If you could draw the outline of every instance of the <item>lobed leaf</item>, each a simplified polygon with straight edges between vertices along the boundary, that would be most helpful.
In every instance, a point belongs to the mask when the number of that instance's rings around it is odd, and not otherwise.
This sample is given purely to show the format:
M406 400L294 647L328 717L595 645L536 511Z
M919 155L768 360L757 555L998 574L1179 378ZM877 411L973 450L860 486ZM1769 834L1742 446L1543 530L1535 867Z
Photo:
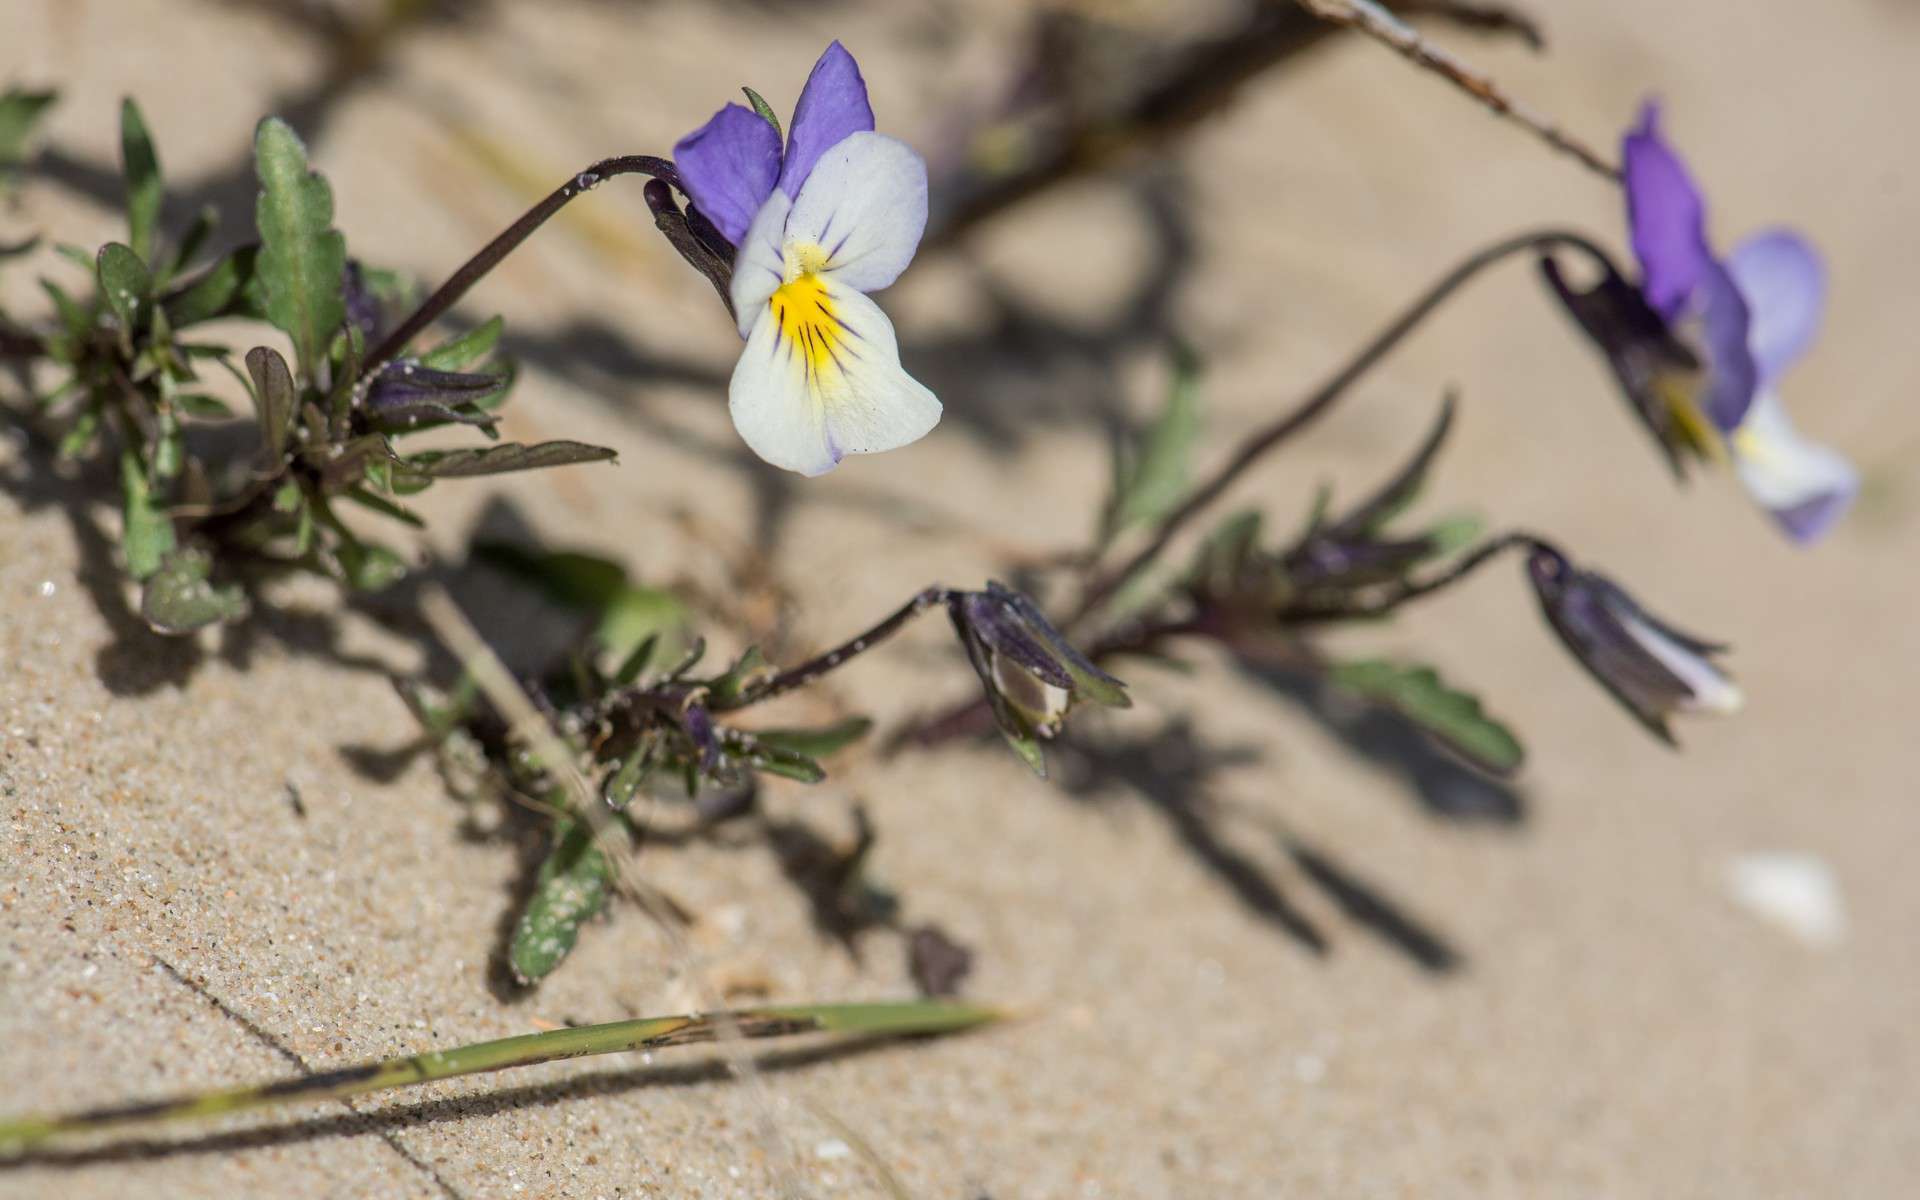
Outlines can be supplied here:
M1404 665L1382 660L1363 660L1335 665L1328 674L1331 681L1397 712L1473 762L1496 774L1508 774L1518 768L1524 759L1524 749L1513 733L1501 722L1485 714L1477 698L1444 683L1433 668L1422 665Z
M292 339L301 373L311 380L335 333L345 321L343 286L347 253L342 235L331 228L334 208L330 188L322 176L309 170L305 148L291 127L277 117L267 117L258 125L255 140L256 170L262 186L255 212L261 244L255 264L263 289L267 319Z
M160 570L164 559L176 547L175 530L170 516L155 502L146 467L136 450L130 447L122 451L120 467L123 498L122 546L129 573L136 580L145 580Z
M183 635L215 623L235 621L247 614L247 599L236 584L216 585L210 579L212 560L204 550L190 546L173 550L146 582L141 601L141 615L148 625L160 634Z

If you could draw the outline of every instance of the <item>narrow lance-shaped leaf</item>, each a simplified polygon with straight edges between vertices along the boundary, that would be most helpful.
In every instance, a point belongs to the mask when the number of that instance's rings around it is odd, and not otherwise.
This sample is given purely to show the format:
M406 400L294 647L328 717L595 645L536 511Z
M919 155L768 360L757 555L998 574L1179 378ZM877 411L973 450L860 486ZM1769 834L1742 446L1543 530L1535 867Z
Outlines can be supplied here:
M186 287L167 296L163 301L169 320L178 329L223 315L264 315L248 297L248 285L256 283L255 270L259 247L245 246L230 252Z
M420 355L418 360L421 366L437 370L458 371L485 357L496 345L504 329L503 317L496 316L469 332Z
M548 975L576 945L581 926L605 907L612 881L611 867L586 824L567 820L557 827L554 846L539 870L535 890L516 927L509 954L511 967L522 983L531 983Z
M1484 713L1477 698L1446 685L1432 668L1419 665L1402 665L1377 659L1335 665L1328 674L1333 682L1396 711L1472 761L1490 771L1504 775L1518 768L1525 756L1521 744L1505 725Z
M162 202L162 179L154 145L138 106L130 96L123 100L121 111L121 142L126 205L129 227L129 242L134 252L144 260L153 262L154 238Z
M815 728L788 728L756 730L752 734L758 744L812 757L826 756L842 749L865 736L873 726L872 720L863 716L853 716L827 726Z
M255 142L256 168L262 187L255 212L261 243L255 267L263 286L267 318L292 339L301 372L311 379L334 333L345 320L343 292L346 257L344 238L331 228L334 210L330 188L322 177L308 169L305 148L289 125L271 116L258 125Z
M1106 536L1157 520L1174 509L1186 494L1192 450L1200 430L1199 390L1200 360L1190 349L1180 345L1173 354L1173 378L1164 408L1134 447L1123 444L1116 448L1115 487L1106 518Z
M429 478L472 477L614 459L615 450L567 440L557 440L535 444L507 443L486 448L428 452L412 455L403 460L402 469L412 475Z
M0 98L0 173L25 161L27 146L40 119L57 99L57 93L50 91L31 91L10 87Z

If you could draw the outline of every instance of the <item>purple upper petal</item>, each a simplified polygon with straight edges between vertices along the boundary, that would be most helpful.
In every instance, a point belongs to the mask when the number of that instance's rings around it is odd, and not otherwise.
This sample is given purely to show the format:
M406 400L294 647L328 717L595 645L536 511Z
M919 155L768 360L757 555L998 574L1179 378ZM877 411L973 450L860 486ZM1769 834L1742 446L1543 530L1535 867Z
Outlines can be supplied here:
M675 165L696 207L735 245L741 241L757 211L774 189L782 164L778 135L767 121L746 107L729 103L704 126L683 139L675 146Z
M790 197L796 197L820 155L853 133L874 130L875 123L864 80L852 55L835 39L817 61L795 107L789 131L786 159L778 177L778 186Z
M1759 387L1759 375L1749 343L1750 313L1735 279L1721 263L1709 258L1703 264L1688 312L1698 314L1708 376L1705 404L1710 418L1723 433L1732 433L1745 417Z
M1703 201L1684 164L1659 135L1659 107L1651 100L1644 105L1639 125L1625 136L1621 152L1631 240L1642 269L1644 291L1650 306L1670 320L1678 316L1712 258L1705 236Z
M1809 347L1819 328L1824 309L1825 273L1819 255L1805 240L1789 230L1774 230L1753 236L1738 245L1726 263L1752 317L1748 341L1763 384L1774 380Z

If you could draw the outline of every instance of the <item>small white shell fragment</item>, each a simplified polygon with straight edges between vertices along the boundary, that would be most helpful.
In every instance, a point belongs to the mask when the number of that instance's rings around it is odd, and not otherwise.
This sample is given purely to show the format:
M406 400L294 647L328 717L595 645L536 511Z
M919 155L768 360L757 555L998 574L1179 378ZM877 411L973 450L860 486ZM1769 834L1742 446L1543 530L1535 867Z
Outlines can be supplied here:
M1810 946L1826 947L1838 944L1846 934L1845 905L1837 878L1826 862L1814 855L1790 852L1765 852L1735 856L1724 865L1724 882L1734 903Z

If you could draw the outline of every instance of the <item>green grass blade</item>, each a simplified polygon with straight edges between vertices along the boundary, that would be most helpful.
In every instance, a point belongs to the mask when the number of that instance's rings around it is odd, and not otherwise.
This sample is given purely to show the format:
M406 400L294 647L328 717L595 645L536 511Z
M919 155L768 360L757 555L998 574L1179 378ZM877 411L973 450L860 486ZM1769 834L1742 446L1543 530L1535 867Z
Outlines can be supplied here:
M768 1038L813 1033L901 1036L951 1033L1000 1020L1005 1014L990 1007L944 1001L790 1006L623 1021L518 1036L352 1066L270 1084L218 1090L58 1116L34 1115L0 1120L0 1154L17 1154L56 1136L107 1131L140 1124L178 1122L294 1104L349 1097L467 1075L533 1065L557 1060L710 1042L735 1034L744 1038Z

